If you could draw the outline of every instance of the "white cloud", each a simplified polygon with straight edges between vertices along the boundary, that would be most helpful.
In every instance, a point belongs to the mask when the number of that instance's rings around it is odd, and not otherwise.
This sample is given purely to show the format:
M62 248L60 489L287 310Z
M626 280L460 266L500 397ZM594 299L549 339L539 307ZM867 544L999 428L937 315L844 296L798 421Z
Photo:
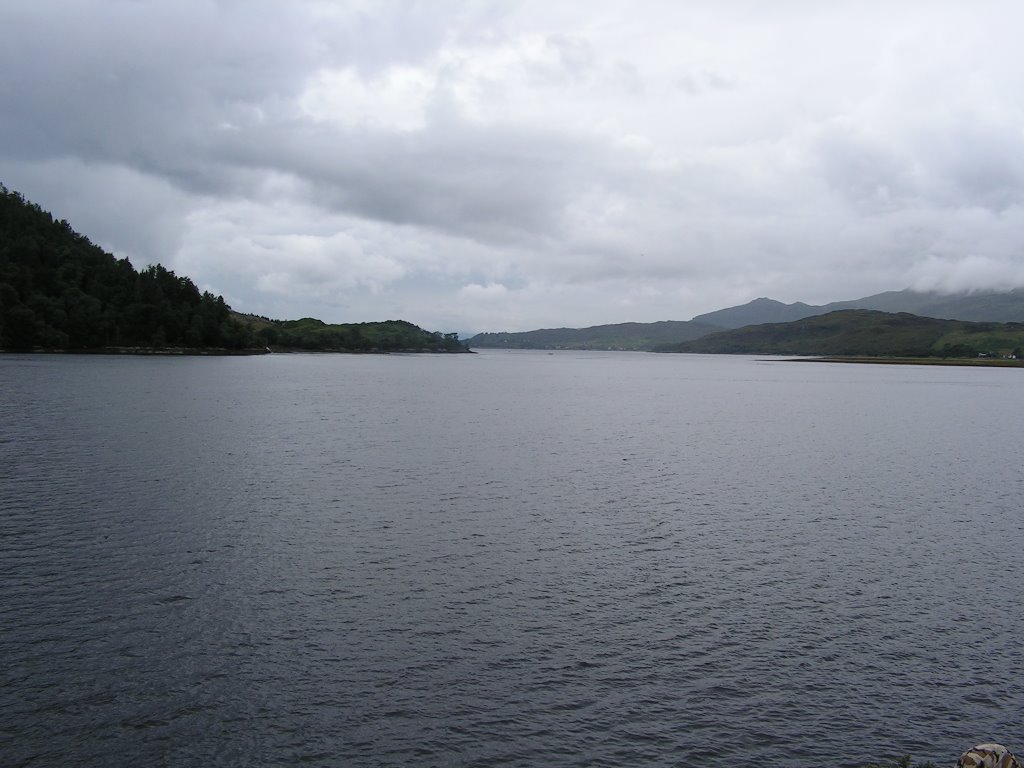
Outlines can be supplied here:
M912 288L922 291L937 291L941 293L952 293L968 290L1007 290L1024 284L1024 262L1019 258L996 258L973 254L954 258L930 255L913 265L908 274Z
M499 283L490 283L483 285L474 283L463 286L459 291L459 297L473 301L488 300L503 297L508 293L508 289L503 285Z
M315 121L335 124L343 127L401 131L423 130L427 123L426 111L437 85L436 78L430 73L406 65L389 68L365 81L352 67L339 70L320 70L312 77L298 100L303 116Z
M403 316L431 327L477 330L681 318L760 296L821 302L905 287L970 288L1024 284L1024 106L1024 56L1016 39L1024 8L1010 1L877 3L728 0L718 3L598 1L584 6L543 2L297 3L163 0L142 4L79 0L55 14L37 2L13 0L0 6L0 73L0 126L0 178L109 248L142 264L159 260L250 311L289 317L320 313L328 321Z

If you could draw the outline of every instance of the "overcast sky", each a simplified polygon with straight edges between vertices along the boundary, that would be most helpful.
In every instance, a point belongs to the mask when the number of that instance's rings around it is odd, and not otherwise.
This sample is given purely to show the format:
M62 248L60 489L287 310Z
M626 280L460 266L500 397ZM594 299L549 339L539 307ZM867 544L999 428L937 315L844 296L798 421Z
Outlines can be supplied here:
M0 179L136 267L159 262L224 297L235 309L280 318L315 316L333 323L404 318L432 330L470 332L678 319L764 297L820 303L908 287L943 290L1024 286L1024 5L1018 1L733 0L478 2L313 2L257 0L3 0L0 4Z

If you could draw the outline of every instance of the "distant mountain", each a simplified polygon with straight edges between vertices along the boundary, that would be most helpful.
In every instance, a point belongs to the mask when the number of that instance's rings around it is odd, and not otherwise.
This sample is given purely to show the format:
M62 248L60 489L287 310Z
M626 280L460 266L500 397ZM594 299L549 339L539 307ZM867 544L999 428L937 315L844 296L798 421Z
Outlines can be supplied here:
M924 317L905 313L896 314L871 310L855 309L837 311L789 322L755 325L713 333L702 338L660 348L656 351L701 353L915 357L976 357L980 355L1004 356L1014 354L1020 358L1024 349L1024 323L980 323Z
M722 328L733 328L764 323L790 322L821 313L821 308L800 302L787 304L768 298L761 297L743 305L722 309L694 317L692 321L716 326Z
M693 339L718 330L717 326L691 321L662 321L651 323L626 323L596 326L580 329L564 328L548 329L511 333L479 333L465 342L471 348L537 349L650 350L658 346Z
M1004 292L981 291L952 294L942 294L935 292L891 291L848 301L833 302L825 305L810 305L800 302L786 304L767 298L759 298L743 305L719 310L694 317L692 321L730 328L767 323L789 322L844 309L867 309L895 313L904 312L926 317L984 322L1024 322L1024 288Z
M1024 289L1019 288L1003 292L989 291L979 291L954 294L942 294L934 292L895 291L878 294L850 302L840 302L824 306L827 311L851 308L873 309L890 312L907 312L921 316L979 322L1024 322Z
M467 345L478 348L546 349L602 349L647 350L700 338L718 330L770 323L788 323L841 310L862 309L893 313L909 313L923 317L981 322L1024 322L1024 288L1004 292L989 291L942 295L936 292L890 291L852 300L815 305L798 302L786 304L763 296L743 305L723 309L696 316L690 321L665 321L654 323L628 323L595 326L581 329L562 328L513 333L481 333L468 339Z

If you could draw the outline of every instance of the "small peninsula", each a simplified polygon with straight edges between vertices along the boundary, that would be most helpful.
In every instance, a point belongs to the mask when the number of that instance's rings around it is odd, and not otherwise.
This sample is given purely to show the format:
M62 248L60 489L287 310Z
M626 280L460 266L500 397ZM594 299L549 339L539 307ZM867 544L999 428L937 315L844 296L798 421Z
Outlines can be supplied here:
M312 318L282 321L234 312L221 296L199 290L189 277L180 276L158 264L137 271L127 259L113 256L20 194L0 185L0 351L98 352L128 354L262 354L273 351L304 351L366 353L399 352L467 353L471 350L453 334L432 333L404 320L338 324L328 324Z

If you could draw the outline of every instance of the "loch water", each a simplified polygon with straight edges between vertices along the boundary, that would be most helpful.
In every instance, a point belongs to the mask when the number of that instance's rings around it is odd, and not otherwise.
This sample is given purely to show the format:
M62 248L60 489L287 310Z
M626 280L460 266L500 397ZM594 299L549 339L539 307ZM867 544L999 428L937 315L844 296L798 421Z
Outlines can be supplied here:
M838 768L911 755L947 766L970 744L995 739L1024 752L1024 470L1024 371L1011 369L817 364L752 358L624 353L482 351L474 355L279 355L213 358L0 355L0 764L7 766L736 766Z

